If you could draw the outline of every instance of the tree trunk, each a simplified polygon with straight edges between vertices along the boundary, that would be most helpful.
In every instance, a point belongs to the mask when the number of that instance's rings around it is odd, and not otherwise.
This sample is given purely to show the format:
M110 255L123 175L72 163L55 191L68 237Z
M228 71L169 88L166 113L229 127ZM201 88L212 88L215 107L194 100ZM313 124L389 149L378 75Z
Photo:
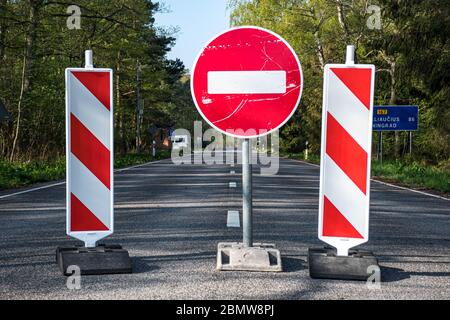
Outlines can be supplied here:
M337 5L338 21L342 28L344 33L344 39L347 45L348 43L349 45L349 40L350 36L346 21L345 16L345 14L343 4L341 0L338 0L336 1Z
M396 57L389 55L382 49L380 52L382 59L389 65L388 71L391 79L390 92L390 96L389 105L396 105L397 101L397 93L396 88L397 84L396 73ZM397 160L401 156L400 135L398 131L394 131L394 156Z
M0 61L4 60L5 58L5 47L4 43L5 39L6 29L7 28L5 23L3 22L5 21L1 21L0 24ZM0 13L3 12L5 12L6 4L6 0L0 0Z
M42 3L42 0L29 0L29 6L30 4L29 13L29 25L26 36L26 60L27 60L25 72L24 85L24 92L26 93L31 88L32 80L32 74L35 63L35 56L36 33L38 22L38 11Z
M23 62L22 79L20 95L18 103L18 108L16 126L10 157L10 161L13 161L20 131L23 101L31 87L33 69L35 57L34 57L36 38L36 33L38 22L38 11L42 3L42 0L29 0L29 25L27 29L25 41L25 52Z
M389 71L391 79L390 96L389 104L392 105L396 105L397 101L396 84L396 63L394 59L392 59L390 63L390 71ZM397 130L394 133L394 155L397 160L401 155L401 151L400 134Z
M6 31L7 27L4 21L5 20L0 20L0 73L2 73L6 71L6 66L2 63L4 62L2 61L6 59L5 44L5 39ZM1 140L1 146L0 157L6 156L6 144L7 146L6 130L1 130L0 134ZM8 0L0 0L0 13L5 12L6 6L6 1ZM5 67L4 71L1 67ZM1 83L3 80L5 79L1 79ZM6 104L6 101L3 102Z
M21 89L18 104L18 110L16 124L16 128L15 130L13 143L10 156L10 161L11 163L14 159L15 151L19 134L21 121L22 106L23 96L24 95L25 79L26 61L27 61L26 57L24 54L23 63L22 74Z
M319 36L319 32L317 30L314 34L315 41L317 46L316 51L319 61L321 70L323 71L324 69L325 64L325 60L324 56L323 47Z
M121 65L121 51L119 50L117 54L116 68L115 83L115 91L116 99L115 103L116 117L118 126L119 138L119 149L121 153L123 153L125 148L124 145L124 137L123 112L121 104L120 84L121 78L120 79Z

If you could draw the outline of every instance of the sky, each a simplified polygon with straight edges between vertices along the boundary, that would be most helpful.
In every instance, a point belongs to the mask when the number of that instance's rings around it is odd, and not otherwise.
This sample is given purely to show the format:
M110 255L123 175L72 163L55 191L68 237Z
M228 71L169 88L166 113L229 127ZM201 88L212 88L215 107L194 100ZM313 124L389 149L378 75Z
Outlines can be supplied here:
M229 18L230 12L226 9L228 0L160 0L169 11L168 13L158 13L155 18L155 24L159 27L178 27L179 31L175 35L176 39L176 44L168 55L170 59L180 58L184 63L187 69L191 70L195 59L203 46L217 34L222 32L229 28Z

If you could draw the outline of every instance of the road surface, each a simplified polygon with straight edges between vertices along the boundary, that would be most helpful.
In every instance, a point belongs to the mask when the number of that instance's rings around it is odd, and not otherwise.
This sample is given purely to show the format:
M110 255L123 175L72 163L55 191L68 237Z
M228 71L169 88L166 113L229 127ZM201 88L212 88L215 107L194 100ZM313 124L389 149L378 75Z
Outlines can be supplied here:
M227 228L227 211L240 210L240 168L227 165L173 165L170 160L146 165L115 173L115 234L104 241L110 244L121 244L128 250L133 261L134 273L127 275L83 276L81 280L81 290L69 290L55 263L55 247L77 243L65 235L65 188L63 184L10 196L14 191L0 192L0 299L450 299L450 201L372 182L370 241L359 247L373 251L380 261L383 281L380 289L369 289L365 282L310 279L308 271L306 257L308 247L323 246L317 237L319 171L318 167L291 160L281 159L279 175L264 177L260 175L258 167L254 167L254 241L275 243L282 253L284 273L219 272L215 270L217 243L227 241L241 241L242 228ZM237 188L229 188L229 182L237 182Z

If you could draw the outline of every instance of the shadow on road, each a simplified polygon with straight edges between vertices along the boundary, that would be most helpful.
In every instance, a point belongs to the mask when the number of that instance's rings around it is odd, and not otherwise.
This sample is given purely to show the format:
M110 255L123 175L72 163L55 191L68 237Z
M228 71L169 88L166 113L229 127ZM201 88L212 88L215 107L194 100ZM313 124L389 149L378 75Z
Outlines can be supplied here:
M382 282L388 282L386 283L399 281L412 278L411 277L411 276L440 277L448 277L450 276L450 272L409 272L405 271L402 269L387 267L381 267Z
M304 270L308 268L307 263L305 260L299 258L289 257L285 257L282 257L282 260L283 272L295 272Z
M132 269L134 274L146 273L148 272L155 271L160 269L160 267L155 265L151 265L147 262L145 257L133 257L131 258L132 262Z
M197 260L214 260L216 256L216 252L201 252L197 253L180 254L166 255L161 255L138 257L132 257L133 269L133 273L142 273L154 271L161 268L155 264L163 262L180 262L190 260L192 261Z
M388 283L391 282L395 282L403 280L411 278L410 277L410 273L406 272L402 269L387 267L380 266L381 272L381 276L382 282Z

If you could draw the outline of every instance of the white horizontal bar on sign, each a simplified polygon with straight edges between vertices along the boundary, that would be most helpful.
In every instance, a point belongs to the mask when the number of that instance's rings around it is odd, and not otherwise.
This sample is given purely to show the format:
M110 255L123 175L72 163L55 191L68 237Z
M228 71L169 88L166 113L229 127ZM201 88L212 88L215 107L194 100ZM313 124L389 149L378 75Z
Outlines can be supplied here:
M286 71L210 71L208 74L208 93L211 94L282 94L286 93Z

